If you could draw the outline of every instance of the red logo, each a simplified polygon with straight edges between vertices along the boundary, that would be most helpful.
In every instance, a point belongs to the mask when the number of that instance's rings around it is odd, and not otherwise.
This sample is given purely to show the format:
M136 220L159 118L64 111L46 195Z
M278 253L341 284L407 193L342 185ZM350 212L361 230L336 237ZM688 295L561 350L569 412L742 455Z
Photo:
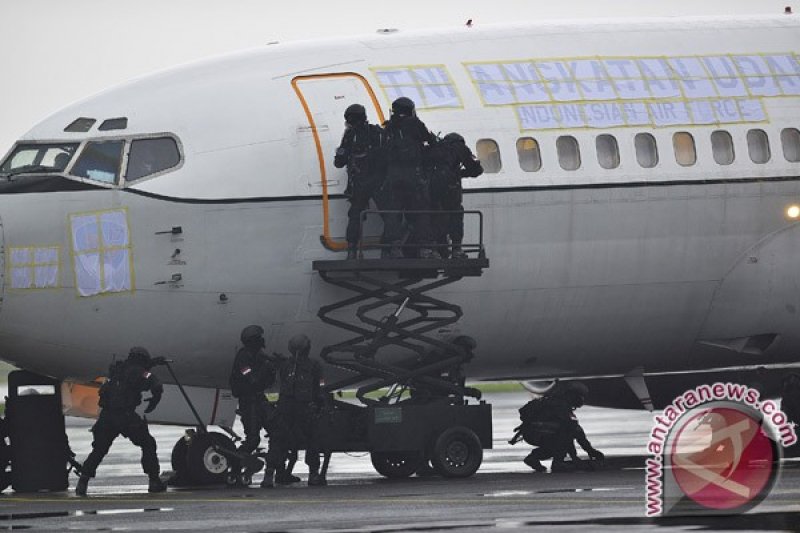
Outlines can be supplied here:
M741 405L730 403L723 406L711 407L689 415L685 421L681 421L670 451L670 460L673 476L682 493L704 509L718 511L741 511L744 506L750 507L758 503L767 495L775 481L777 470L776 462L779 458L775 441L765 428L756 412Z

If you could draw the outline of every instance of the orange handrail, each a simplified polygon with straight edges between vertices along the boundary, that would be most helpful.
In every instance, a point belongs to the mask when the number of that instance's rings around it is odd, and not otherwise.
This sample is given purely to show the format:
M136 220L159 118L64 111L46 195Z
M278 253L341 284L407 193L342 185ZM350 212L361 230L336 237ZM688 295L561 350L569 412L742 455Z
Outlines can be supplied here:
M314 140L319 164L322 187L323 223L323 234L321 238L323 245L332 250L344 250L348 244L344 241L334 241L330 236L328 187L324 156L320 139L314 119L307 102L298 85L300 81L351 77L359 80L364 86L378 115L381 124L386 120L380 106L379 101L366 78L358 73L350 72L344 73L337 73L299 76L293 78L291 84L300 101L310 126Z

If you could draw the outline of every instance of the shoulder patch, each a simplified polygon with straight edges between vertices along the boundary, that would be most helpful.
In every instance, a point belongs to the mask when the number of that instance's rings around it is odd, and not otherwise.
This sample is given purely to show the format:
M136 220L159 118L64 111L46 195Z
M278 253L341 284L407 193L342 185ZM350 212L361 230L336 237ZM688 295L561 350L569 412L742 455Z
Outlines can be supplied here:
M143 378L145 379L149 379L149 378L152 374L150 373L152 372L146 371L143 374Z
M241 370L241 374L244 375L248 375L252 370L250 367L246 367Z

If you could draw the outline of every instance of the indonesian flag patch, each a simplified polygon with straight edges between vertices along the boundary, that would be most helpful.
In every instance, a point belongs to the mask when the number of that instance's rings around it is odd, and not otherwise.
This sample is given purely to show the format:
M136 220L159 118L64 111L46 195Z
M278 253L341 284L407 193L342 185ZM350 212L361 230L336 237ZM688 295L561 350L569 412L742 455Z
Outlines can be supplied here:
M249 367L246 367L241 370L242 375L247 375L253 370Z

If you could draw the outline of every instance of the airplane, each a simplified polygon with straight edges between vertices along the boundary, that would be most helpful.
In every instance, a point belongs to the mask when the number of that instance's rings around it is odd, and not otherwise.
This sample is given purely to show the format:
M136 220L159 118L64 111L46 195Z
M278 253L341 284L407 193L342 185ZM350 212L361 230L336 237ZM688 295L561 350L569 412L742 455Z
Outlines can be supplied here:
M333 167L333 154L344 130L343 111L354 102L366 106L370 123L383 123L393 100L403 95L415 101L418 115L434 133L459 132L481 159L486 173L465 182L464 209L482 211L490 267L480 278L466 278L436 294L463 307L464 317L440 336L468 333L477 340L476 358L465 368L469 379L529 381L546 389L556 379L582 379L592 384L591 404L629 408L662 406L694 381L727 376L766 382L799 365L800 335L795 326L800 304L800 225L800 23L795 15L554 21L416 31L386 29L361 37L278 43L169 69L128 82L64 108L39 123L13 145L0 164L0 262L0 357L16 366L61 381L66 413L96 416L96 379L134 344L169 357L207 421L232 426L234 401L227 392L230 366L242 327L260 323L267 332L267 352L283 352L290 336L306 332L317 348L341 340L341 333L317 320L317 309L341 296L312 270L312 261L345 258L346 172ZM175 390L151 420L166 423L194 423ZM364 231L369 239L379 235L380 223L373 220ZM465 242L479 238L468 220Z

